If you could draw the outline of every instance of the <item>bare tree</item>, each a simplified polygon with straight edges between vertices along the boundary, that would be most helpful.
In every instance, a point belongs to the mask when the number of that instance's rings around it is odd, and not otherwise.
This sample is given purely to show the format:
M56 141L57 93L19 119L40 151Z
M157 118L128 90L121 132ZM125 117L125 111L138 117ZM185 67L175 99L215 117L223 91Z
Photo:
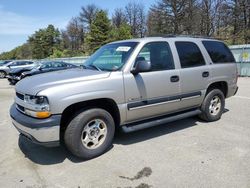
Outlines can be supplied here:
M67 38L68 38L71 50L81 50L81 47L84 41L84 34L83 27L81 23L78 18L75 17L71 19L67 26L66 30Z
M81 7L81 11L79 17L80 21L82 22L84 27L87 30L85 31L89 31L91 23L92 23L95 18L96 14L98 11L98 7L94 4L90 4L85 7Z
M127 23L126 15L124 10L122 8L119 8L115 9L115 10L112 17L112 21L113 25L117 27L118 29L122 24Z
M141 37L141 38L145 36L146 30L146 15L145 8L143 4L139 4L138 9L138 25L139 37Z
M145 8L143 4L134 2L129 2L125 7L125 12L127 19L128 23L131 27L131 32L134 37L142 37L145 35L146 29L146 15Z

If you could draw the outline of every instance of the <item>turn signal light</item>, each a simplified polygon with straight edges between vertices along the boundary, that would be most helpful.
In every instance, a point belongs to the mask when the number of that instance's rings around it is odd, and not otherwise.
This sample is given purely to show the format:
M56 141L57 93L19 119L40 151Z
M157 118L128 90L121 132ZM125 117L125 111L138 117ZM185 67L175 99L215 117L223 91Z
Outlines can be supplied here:
M51 113L47 111L44 111L40 112L36 112L36 117L39 118L48 118L51 114Z

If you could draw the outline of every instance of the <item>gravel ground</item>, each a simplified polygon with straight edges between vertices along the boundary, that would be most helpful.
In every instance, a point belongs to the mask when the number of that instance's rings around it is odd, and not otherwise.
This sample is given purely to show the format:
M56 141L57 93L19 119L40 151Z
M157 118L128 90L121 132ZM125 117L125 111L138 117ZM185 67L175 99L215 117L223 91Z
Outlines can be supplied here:
M70 154L64 147L52 148L46 148L32 144L21 137L11 123L8 113L10 106L13 102L14 88L8 84L4 78L0 80L0 165L0 187L32 187L36 188L41 187L96 187L143 188L154 187L158 188L173 187L240 187L238 188L250 187L250 78L239 78L238 83L240 88L236 96L226 100L226 110L220 121L209 123L203 122L194 117L152 128L128 134L123 134L116 136L112 149L105 154L95 159L87 161L81 161Z

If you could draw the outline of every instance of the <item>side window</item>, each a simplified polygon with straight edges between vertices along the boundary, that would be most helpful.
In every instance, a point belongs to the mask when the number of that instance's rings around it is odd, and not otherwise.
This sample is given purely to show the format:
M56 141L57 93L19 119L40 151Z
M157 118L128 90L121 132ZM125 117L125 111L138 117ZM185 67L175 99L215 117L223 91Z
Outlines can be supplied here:
M28 62L26 61L18 61L17 63L17 67L18 66L28 65Z
M25 61L20 61L22 62L18 62L19 67L20 66L27 65Z
M175 43L178 53L180 60L181 66L182 68L186 68L200 66L205 65L205 61L200 50L196 44L192 42L175 42Z
M17 62L14 62L9 65L11 66L17 66Z
M171 51L168 43L166 42L153 42L146 44L141 50L137 57L137 59L150 61L151 63L151 71L157 71L174 69L174 63Z
M52 63L50 62L46 63L45 63L40 67L43 69L47 69L52 68Z
M34 63L29 61L28 61L27 60L26 65L30 65Z
M231 52L225 44L221 42L215 41L202 41L202 42L208 53L210 57L214 64L215 63L231 63L235 62L234 58Z
M58 62L53 62L52 67L53 68L61 68L62 67L62 63Z

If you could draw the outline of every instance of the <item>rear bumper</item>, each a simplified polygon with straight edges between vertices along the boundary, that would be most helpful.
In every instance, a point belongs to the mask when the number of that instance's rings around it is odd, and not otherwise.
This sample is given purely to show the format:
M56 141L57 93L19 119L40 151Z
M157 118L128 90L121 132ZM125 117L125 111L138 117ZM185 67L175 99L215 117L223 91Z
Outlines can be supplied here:
M238 86L236 85L230 85L232 86L228 86L228 91L227 98L230 97L234 96L237 92L238 90Z
M235 96L238 91L238 87L237 87L234 93Z
M61 115L54 115L49 118L43 119L39 119L33 118L23 114L16 109L15 105L12 105L11 109L10 110L10 115L12 119L12 123L21 134L23 136L24 136L34 143L37 144L50 147L57 146L61 145L60 144L60 123Z

